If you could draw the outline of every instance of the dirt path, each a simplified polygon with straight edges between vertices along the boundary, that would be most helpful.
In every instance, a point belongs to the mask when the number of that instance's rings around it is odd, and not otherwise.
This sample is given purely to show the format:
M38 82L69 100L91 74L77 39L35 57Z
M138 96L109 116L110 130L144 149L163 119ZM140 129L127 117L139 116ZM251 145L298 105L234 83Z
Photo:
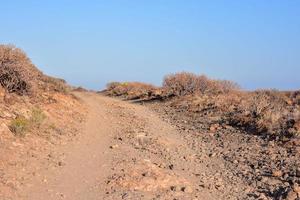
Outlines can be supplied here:
M107 165L110 161L110 158L107 153L111 136L114 134L109 124L109 120L106 116L105 101L93 94L76 94L89 106L89 112L87 121L82 130L82 134L80 134L78 139L71 143L53 150L50 155L60 155L59 157L58 168L52 167L50 162L45 170L34 179L24 190L22 195L24 199L36 200L49 199L99 199L99 195L97 191L94 187L98 184L99 180L103 180L108 169Z
M88 105L89 109L88 118L82 132L76 141L52 150L54 154L59 155L58 167L54 167L50 164L23 187L21 191L20 199L29 200L53 200L57 199L80 200L121 199L239 199L239 192L236 188L237 184L243 191L243 183L239 180L235 180L235 184L227 185L223 182L222 177L218 172L222 163L216 159L207 159L191 148L176 128L164 121L157 115L145 107L128 103L91 93L75 93L78 97ZM209 173L211 179L204 182L201 177Z

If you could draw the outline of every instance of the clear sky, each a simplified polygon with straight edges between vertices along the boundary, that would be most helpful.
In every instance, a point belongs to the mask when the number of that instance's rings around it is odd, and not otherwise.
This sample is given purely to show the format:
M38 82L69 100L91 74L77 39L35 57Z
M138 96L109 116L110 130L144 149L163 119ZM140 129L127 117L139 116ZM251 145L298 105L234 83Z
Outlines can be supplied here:
M238 82L244 89L267 88L292 89L300 89L300 0L294 0L165 0L80 0L56 0L42 1L32 0L8 1L0 0L0 43L11 43L25 50L34 63L45 73L66 79L69 83L95 89L101 89L108 81L140 81L153 83L159 85L164 75L172 72L187 71L198 73L204 73L213 78L228 79Z

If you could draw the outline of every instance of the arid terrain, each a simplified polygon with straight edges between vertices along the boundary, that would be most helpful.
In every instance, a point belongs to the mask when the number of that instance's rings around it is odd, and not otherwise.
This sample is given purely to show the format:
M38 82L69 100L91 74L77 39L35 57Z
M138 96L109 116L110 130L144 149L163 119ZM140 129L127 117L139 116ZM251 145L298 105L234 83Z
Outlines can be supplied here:
M300 109L300 93L296 91L283 92L270 90L248 92L241 90L234 82L214 80L185 72L167 76L162 87L157 87L142 83L110 83L105 91L95 92L69 86L62 80L46 76L36 68L22 51L12 46L1 45L0 50L0 103L0 200L56 200L149 199L191 200L256 199L284 199L293 200L300 199Z

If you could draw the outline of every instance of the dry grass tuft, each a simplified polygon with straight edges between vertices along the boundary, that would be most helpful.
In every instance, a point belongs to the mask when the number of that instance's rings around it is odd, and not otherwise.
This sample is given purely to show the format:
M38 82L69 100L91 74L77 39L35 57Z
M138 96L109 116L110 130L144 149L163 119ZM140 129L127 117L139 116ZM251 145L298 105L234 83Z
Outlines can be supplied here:
M10 125L9 126L10 131L16 135L17 136L25 136L25 134L28 130L30 125L30 121L24 117L22 116L18 116L18 117L11 121Z

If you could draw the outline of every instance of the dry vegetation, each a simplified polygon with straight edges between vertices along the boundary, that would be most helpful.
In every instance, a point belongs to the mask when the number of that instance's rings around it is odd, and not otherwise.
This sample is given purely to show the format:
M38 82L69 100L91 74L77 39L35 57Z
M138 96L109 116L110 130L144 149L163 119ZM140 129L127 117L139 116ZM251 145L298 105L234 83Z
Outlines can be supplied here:
M8 127L11 132L18 136L23 135L28 132L40 132L41 126L44 121L49 121L46 123L50 123L51 114L48 111L49 118L45 113L44 109L49 106L53 106L62 103L65 99L69 99L69 102L76 102L76 99L68 92L70 88L64 80L45 75L36 67L22 50L11 45L0 45L0 99L1 103L0 108L0 122L4 122Z
M230 81L224 80L214 80L210 79L203 75L197 76L199 75L191 74L193 73L181 72L183 73L172 74L165 77L163 83L163 88L168 95L169 93L169 96L184 96L192 94L198 95L205 94L213 94L217 95L218 94L228 93L231 91L240 89L239 88L239 86L235 83Z
M11 93L15 93L19 95L23 95L38 96L40 91L48 91L67 92L67 86L64 80L58 79L51 77L45 75L35 67L27 56L22 50L11 45L0 45L0 84L7 92Z
M153 96L158 89L154 86L153 85L136 82L122 82L124 83L117 82L114 82L107 84L107 88L106 93L108 96L114 96L126 98L127 100L142 99L147 99Z
M31 165L29 156L34 151L43 152L53 144L61 142L62 137L69 138L78 132L78 126L83 119L85 110L81 103L71 94L68 92L70 87L62 80L44 75L30 60L22 50L10 45L0 45L0 149L1 153L0 158L0 199L17 199L15 198L6 198L6 195L10 195L14 193L17 186L23 180L16 180L26 175L22 170L24 166ZM31 170L29 166L27 170Z
M283 92L272 90L263 90L251 92L242 91L236 83L225 80L216 80L210 79L203 75L196 75L191 73L181 72L183 73L172 74L165 77L162 88L154 87L150 85L141 83L114 83L108 84L107 88L104 92L111 96L120 96L126 99L155 100L169 100L174 108L184 108L186 111L200 115L205 115L218 118L216 123L229 125L246 130L248 133L261 135L269 139L280 141L284 141L289 138L298 136L300 133L300 112L299 108L300 104L300 92Z

